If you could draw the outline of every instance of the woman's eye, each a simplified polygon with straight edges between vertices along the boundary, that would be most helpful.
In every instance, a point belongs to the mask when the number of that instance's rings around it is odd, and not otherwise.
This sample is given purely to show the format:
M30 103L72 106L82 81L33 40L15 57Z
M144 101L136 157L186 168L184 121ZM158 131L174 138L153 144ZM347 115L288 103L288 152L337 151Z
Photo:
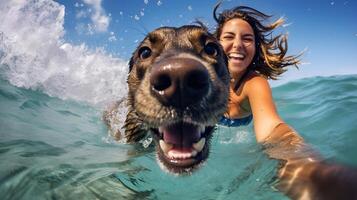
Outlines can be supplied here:
M224 36L223 39L226 40L231 40L235 38L231 36L230 36Z
M243 40L248 42L252 42L254 40L251 38L244 38Z
M207 55L213 56L217 56L218 52L218 45L212 42L207 43L204 47L204 50Z
M247 47L252 45L253 43L254 45L254 39L250 37L246 38L244 38L242 39L243 43L243 45Z
M140 58L142 59L146 59L150 57L152 54L152 52L150 48L145 46L140 48L138 53Z

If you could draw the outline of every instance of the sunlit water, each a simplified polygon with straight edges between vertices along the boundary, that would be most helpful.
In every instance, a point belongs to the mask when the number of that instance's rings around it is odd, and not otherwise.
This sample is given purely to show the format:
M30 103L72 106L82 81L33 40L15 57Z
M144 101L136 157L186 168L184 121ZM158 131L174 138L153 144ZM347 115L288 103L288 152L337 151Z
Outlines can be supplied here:
M101 119L102 108L81 102L51 97L42 92L15 87L2 79L0 83L0 161L0 199L99 199L123 198L131 199L286 199L286 197L274 189L277 162L267 158L255 141L251 126L239 128L218 127L214 134L210 156L202 168L189 176L175 176L162 171L158 164L152 147L145 148L140 145L135 146L113 141L107 134L107 130ZM280 115L299 132L310 143L327 158L348 164L357 165L356 151L357 127L354 123L357 119L357 76L338 76L329 78L316 77L292 82L273 89Z

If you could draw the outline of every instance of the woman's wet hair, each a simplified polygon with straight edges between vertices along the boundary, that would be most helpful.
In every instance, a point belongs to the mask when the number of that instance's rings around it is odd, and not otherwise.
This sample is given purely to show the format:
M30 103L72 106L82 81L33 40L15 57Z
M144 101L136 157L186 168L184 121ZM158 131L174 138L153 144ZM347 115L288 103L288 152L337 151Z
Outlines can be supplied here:
M244 6L238 6L231 9L227 9L217 15L217 11L222 2L220 2L214 7L213 16L217 24L214 34L217 39L220 39L223 27L227 21L234 19L241 19L247 22L252 27L255 37L256 53L248 69L256 72L270 79L277 79L279 75L283 73L287 70L286 67L291 65L297 67L300 61L299 58L301 54L296 56L292 55L286 55L288 49L287 38L286 34L280 34L276 36L273 36L273 30L280 26L284 23L284 19L280 18L271 24L262 23L272 17L250 7Z

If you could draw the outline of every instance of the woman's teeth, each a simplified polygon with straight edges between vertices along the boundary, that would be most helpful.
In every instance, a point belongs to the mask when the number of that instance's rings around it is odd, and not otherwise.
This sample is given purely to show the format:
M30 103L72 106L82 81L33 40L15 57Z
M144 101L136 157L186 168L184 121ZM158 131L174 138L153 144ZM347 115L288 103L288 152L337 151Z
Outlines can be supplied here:
M230 58L239 59L244 59L245 57L245 55L240 53L230 53L228 57Z

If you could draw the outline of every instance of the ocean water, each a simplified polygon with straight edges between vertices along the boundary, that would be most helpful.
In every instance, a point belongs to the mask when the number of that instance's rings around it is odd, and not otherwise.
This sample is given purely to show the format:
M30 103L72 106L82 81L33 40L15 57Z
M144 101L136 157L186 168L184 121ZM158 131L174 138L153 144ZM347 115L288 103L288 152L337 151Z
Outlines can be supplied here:
M289 199L274 188L277 161L268 159L254 139L252 125L239 128L218 127L214 134L210 156L202 168L189 176L176 176L162 171L157 163L153 147L140 144L130 145L112 140L101 118L104 107L100 104L48 95L42 86L34 89L14 86L5 78L0 78L0 199L154 199ZM273 88L273 94L280 114L284 120L292 126L316 149L327 159L350 165L357 166L357 157L355 156L357 139L357 75L347 76L316 77L298 80Z

